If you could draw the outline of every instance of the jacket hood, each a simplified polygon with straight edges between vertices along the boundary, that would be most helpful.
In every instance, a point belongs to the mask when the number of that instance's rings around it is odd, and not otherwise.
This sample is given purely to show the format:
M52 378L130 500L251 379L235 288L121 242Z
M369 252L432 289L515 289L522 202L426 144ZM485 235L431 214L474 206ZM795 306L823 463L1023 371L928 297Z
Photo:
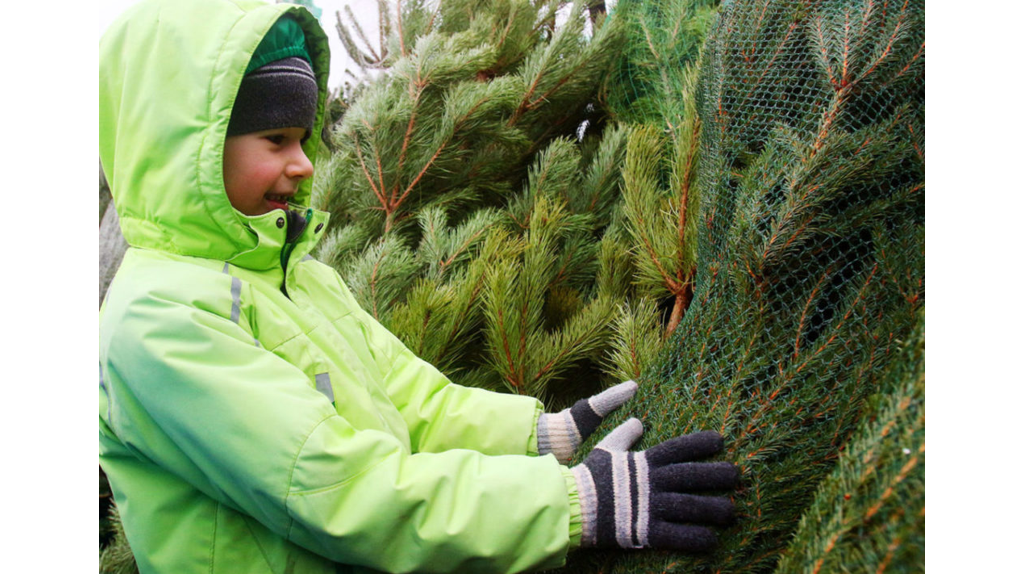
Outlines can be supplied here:
M329 53L327 38L316 19L303 7L290 4L267 4L251 0L144 0L127 10L110 26L100 41L99 109L100 113L100 159L112 192L124 237L131 246L228 261L242 267L265 268L277 265L285 231L276 223L284 214L278 210L250 218L231 207L223 183L223 149L232 106L254 51L276 21L288 13L302 26L320 92L313 134L302 147L315 168L326 100ZM310 201L312 180L302 181L292 203L307 207ZM326 220L326 214L316 213L315 220Z

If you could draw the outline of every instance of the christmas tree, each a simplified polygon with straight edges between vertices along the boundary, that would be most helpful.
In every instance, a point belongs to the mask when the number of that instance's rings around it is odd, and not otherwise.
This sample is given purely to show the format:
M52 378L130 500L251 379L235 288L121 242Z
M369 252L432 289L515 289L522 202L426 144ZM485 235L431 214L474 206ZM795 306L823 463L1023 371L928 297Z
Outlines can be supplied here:
M316 256L336 266L360 303L413 350L459 383L537 396L556 407L639 371L628 347L640 337L625 327L636 309L645 308L642 287L635 286L627 220L621 208L619 171L629 131L608 124L599 88L614 64L623 42L620 24L582 3L510 1L400 4L390 24L391 33L376 65L388 71L367 84L331 133L333 153L318 177L314 202L332 213L332 229ZM613 348L627 351L608 360Z
M641 380L641 391L617 420L640 415L647 430L642 448L685 432L711 428L726 436L726 459L741 465L744 486L734 494L741 517L713 555L698 558L654 552L581 552L571 556L565 572L734 571L825 567L870 548L877 566L914 564L918 533L915 514L894 512L893 500L923 500L923 470L895 468L895 446L872 450L887 421L915 438L917 420L896 395L916 403L916 389L888 382L915 371L911 330L924 306L924 2L735 1L714 18L717 1L678 0L655 3L621 0L607 19L599 3L510 0L400 3L394 12L381 0L382 39L372 51L362 30L337 20L358 65L379 71L333 101L314 187L314 207L332 212L330 232L314 255L337 268L360 303L418 354L459 383L541 397L552 410L627 377ZM895 495L876 491L882 480L849 486L849 477L865 470L842 449L878 453L874 472L900 481ZM860 531L835 517L861 511ZM851 498L834 504L839 488ZM791 560L778 564L789 543ZM817 533L816 519L830 526Z
M877 392L886 366L901 359L898 352L924 303L924 3L737 1L723 7L703 50L697 99L701 134L696 183L700 204L693 303L654 367L645 373L631 411L645 419L646 447L679 434L710 428L726 437L725 459L740 464L744 485L735 495L740 520L720 535L721 548L706 558L650 553L579 556L565 571L772 571L820 483L834 469L839 453L864 417L866 400Z
M692 300L694 274L696 269L696 230L699 199L695 178L699 149L700 121L695 111L697 58L717 2L702 0L674 0L656 3L624 0L616 4L614 16L623 28L626 40L613 72L606 80L603 92L611 117L618 123L632 126L623 168L622 204L623 221L635 267L632 281L640 298L624 306L616 319L614 346L609 362L620 367L614 373L623 379L639 377L644 367L650 364L668 336L675 330Z
M841 455L836 468L819 488L813 504L801 519L800 527L778 566L779 574L844 570L871 572L924 572L925 536L925 406L924 315L923 310L919 323L884 378L859 429Z

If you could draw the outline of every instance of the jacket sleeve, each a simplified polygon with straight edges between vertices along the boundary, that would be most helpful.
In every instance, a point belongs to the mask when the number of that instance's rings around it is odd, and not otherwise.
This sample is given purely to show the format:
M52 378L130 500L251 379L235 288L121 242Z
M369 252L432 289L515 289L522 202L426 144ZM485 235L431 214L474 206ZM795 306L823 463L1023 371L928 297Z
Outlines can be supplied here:
M393 572L510 572L559 566L579 537L579 510L573 477L551 457L490 456L471 450L410 454L393 435L377 431L358 430L341 417L298 368L254 344L251 336L234 322L218 314L154 295L130 302L105 346L109 375L118 392L111 418L113 428L127 448L186 480L212 498L248 514L291 541L335 561Z
M537 420L543 412L543 405L533 397L501 393L455 384L431 364L419 358L394 335L365 311L358 310L371 345L387 357L388 367L385 381L386 391L406 422L414 452L441 452L452 449L469 449L492 455L509 454L537 455Z
M537 455L537 420L543 412L543 405L533 397L494 392L454 384L434 366L418 357L399 339L360 306L340 276L333 268L317 263L316 267L332 276L338 289L334 295L340 297L358 318L370 347L374 352L382 372L387 373L384 379L385 391L402 416L408 429L413 452L441 452L452 449L469 449L492 455L509 454Z

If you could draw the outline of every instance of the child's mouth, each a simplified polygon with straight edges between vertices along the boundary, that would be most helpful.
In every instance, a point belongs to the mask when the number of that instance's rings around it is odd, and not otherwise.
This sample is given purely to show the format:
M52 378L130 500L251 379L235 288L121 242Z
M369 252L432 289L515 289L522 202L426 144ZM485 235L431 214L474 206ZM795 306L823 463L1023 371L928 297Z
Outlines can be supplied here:
M290 197L289 195L277 194L267 194L265 197L267 202L271 207L273 209L278 209L287 210Z

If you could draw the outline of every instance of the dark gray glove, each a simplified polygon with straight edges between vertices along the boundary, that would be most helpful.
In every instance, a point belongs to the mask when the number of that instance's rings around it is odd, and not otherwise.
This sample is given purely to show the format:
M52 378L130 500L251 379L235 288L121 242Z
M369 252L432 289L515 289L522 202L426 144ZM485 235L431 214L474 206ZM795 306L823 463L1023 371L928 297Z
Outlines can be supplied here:
M583 519L582 547L653 548L697 552L710 550L717 544L717 536L706 525L723 526L733 522L734 507L728 497L697 496L690 492L733 489L738 484L739 470L735 465L725 462L700 463L692 461L710 456L722 450L724 441L718 433L707 431L676 437L644 451L632 452L627 451L644 432L640 420L630 419L615 429L599 443L583 462L571 469L576 479Z
M561 464L568 464L579 445L592 434L607 415L632 398L638 387L634 381L626 381L610 388L595 396L577 401L573 406L557 413L545 413L540 415L537 425L538 450L540 455L552 453Z

